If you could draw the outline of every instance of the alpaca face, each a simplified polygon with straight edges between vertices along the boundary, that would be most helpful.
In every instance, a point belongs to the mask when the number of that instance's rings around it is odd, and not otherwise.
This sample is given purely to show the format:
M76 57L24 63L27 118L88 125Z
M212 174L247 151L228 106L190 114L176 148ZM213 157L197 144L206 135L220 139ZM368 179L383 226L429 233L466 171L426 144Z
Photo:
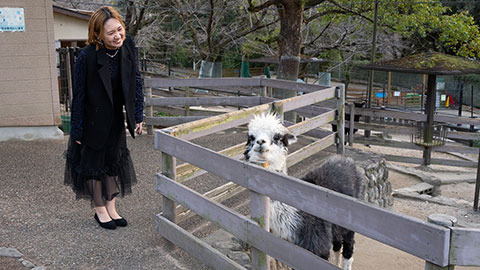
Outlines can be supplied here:
M286 173L286 160L288 152L287 146L295 141L295 136L289 133L289 130L281 124L280 120L274 114L263 114L251 120L248 126L248 139L245 152L244 153L245 160L253 163L262 164L268 163L268 168L272 170L279 171Z

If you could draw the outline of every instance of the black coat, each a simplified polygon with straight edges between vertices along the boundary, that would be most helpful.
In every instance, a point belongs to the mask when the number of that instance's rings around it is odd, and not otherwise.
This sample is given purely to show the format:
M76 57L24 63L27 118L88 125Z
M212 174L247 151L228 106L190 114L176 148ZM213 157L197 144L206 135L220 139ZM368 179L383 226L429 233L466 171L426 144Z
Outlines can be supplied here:
M72 108L72 128L71 135L74 140L79 140L94 149L98 150L102 149L105 145L111 129L113 121L113 101L112 86L109 65L109 60L103 48L96 50L95 45L89 45L84 48L85 57L86 73L81 76L77 76L77 71L75 80L85 80L80 82L75 82L74 97ZM126 117L127 127L132 137L135 137L135 122L142 122L141 115L136 117L136 112L143 109L143 93L138 88L138 67L136 62L135 47L133 40L128 35L120 49L120 72L122 91L125 103Z

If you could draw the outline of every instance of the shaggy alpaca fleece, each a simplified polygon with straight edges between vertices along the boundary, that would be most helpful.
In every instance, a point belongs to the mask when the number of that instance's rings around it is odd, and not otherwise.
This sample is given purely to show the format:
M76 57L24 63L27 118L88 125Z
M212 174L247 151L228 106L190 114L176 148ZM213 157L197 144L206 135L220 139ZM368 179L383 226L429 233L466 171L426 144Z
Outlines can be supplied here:
M343 270L351 270L353 259L354 232L341 227L309 214L279 201L271 200L270 207L270 229L273 234L304 248L324 259L328 260L332 246L335 253L335 262L338 266L340 262L340 250L343 246ZM244 155L246 161L262 165L270 170L287 174L286 164L288 151L287 146L296 141L296 137L285 127L274 114L264 114L253 117L248 126L248 139ZM355 198L363 198L365 172L356 166L353 160L340 155L336 155L327 159L317 168L306 174L303 180Z

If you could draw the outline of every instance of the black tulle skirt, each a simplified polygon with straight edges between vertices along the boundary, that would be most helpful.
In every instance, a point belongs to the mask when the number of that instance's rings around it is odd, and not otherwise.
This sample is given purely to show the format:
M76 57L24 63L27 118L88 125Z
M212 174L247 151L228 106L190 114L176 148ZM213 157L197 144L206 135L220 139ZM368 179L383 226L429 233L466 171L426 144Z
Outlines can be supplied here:
M126 142L126 133L124 128L121 128L116 131L111 133L104 148L99 151L93 149L84 144L78 144L70 138L68 144L68 148L65 154L66 161L64 179L64 184L70 186L75 194L77 199L87 199L92 200L93 193L88 189L87 180L95 180L105 182L108 175L116 177L117 191L114 195L120 194L124 196L131 193L131 187L136 181L136 177L134 168Z

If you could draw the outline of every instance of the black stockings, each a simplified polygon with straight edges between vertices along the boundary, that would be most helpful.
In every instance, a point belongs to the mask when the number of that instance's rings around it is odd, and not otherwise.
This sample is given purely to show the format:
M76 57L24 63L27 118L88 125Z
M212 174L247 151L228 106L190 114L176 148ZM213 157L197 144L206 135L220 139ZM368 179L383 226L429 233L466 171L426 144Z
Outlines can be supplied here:
M90 192L92 196L94 207L98 207L105 206L105 200L110 201L114 198L119 194L118 189L117 176L108 176L107 174L105 181L101 181L92 179L91 180L87 180L87 184Z

